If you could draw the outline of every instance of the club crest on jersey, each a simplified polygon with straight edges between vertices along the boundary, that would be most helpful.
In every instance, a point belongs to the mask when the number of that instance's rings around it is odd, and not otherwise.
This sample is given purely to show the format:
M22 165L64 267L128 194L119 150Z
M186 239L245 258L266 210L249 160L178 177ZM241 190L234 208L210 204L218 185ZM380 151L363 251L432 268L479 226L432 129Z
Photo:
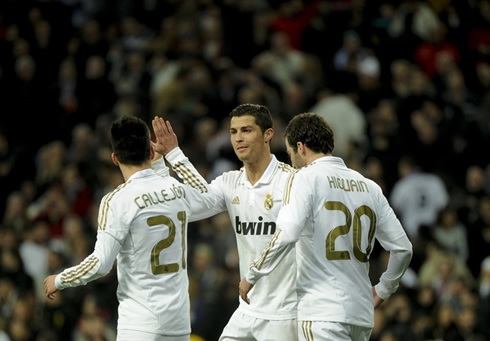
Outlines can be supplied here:
M272 195L268 194L267 194L265 199L264 204L265 209L269 210L273 208L274 204L272 197Z

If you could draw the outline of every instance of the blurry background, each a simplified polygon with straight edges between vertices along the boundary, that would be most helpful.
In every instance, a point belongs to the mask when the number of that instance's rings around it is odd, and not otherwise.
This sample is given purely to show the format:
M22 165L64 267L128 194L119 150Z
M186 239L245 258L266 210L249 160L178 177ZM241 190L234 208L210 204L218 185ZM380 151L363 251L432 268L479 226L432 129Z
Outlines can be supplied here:
M430 1L334 0L0 0L0 341L114 340L117 309L115 272L86 286L60 292L56 301L46 301L41 291L44 277L79 262L93 250L99 200L123 181L119 171L110 161L109 127L113 119L125 114L137 115L149 123L156 114L170 120L187 155L209 182L225 170L240 168L229 143L228 114L237 104L249 102L267 105L276 119L273 151L281 161L288 162L282 138L283 127L293 115L311 110L327 118L336 133L335 155L343 157L347 165L379 183L398 214L414 246L414 258L396 294L376 310L376 324L371 340L490 340L490 16L490 0L434 0ZM238 275L235 237L226 213L189 225L189 268L193 337L197 340L215 341L238 303ZM371 277L375 284L386 265L386 255L377 244L371 259Z

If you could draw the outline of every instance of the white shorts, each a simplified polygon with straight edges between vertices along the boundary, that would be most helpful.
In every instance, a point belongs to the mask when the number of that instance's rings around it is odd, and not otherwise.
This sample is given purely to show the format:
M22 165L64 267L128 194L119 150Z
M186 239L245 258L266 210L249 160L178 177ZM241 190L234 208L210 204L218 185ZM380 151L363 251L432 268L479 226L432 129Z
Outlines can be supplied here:
M225 327L218 341L297 341L298 339L297 323L296 319L286 320L265 320L252 317L245 315L238 311L235 311L231 317L228 323Z
M151 333L141 331L131 330L123 329L125 330L117 330L117 341L136 341L134 340L143 341L190 341L190 334L185 335L175 336L168 336Z
M298 321L299 341L321 341L325 340L348 341L369 341L372 330L371 328L362 327L344 323L337 322L315 321Z

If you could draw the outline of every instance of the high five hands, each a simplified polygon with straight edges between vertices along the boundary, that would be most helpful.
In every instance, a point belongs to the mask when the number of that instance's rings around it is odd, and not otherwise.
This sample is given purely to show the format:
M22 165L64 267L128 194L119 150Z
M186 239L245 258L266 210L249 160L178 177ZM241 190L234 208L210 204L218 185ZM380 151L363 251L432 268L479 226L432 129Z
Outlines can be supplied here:
M178 140L169 121L165 121L162 117L154 116L156 117L152 120L152 124L156 140L156 142L151 142L152 145L156 152L162 155L167 155L169 152L178 147Z

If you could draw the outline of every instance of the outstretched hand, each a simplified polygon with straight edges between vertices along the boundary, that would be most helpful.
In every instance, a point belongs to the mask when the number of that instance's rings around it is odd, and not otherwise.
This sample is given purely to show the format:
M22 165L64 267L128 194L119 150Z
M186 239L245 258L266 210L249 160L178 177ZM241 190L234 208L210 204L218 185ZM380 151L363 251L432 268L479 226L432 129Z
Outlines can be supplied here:
M249 283L244 277L240 282L239 285L239 293L241 298L248 304L250 304L250 299L248 298L248 294L251 289L252 289L254 285Z
M156 142L151 142L153 147L158 153L162 155L166 155L174 149L178 147L178 140L176 134L175 134L169 121L164 121L163 118L155 116L156 117L152 120L152 124L156 139Z

